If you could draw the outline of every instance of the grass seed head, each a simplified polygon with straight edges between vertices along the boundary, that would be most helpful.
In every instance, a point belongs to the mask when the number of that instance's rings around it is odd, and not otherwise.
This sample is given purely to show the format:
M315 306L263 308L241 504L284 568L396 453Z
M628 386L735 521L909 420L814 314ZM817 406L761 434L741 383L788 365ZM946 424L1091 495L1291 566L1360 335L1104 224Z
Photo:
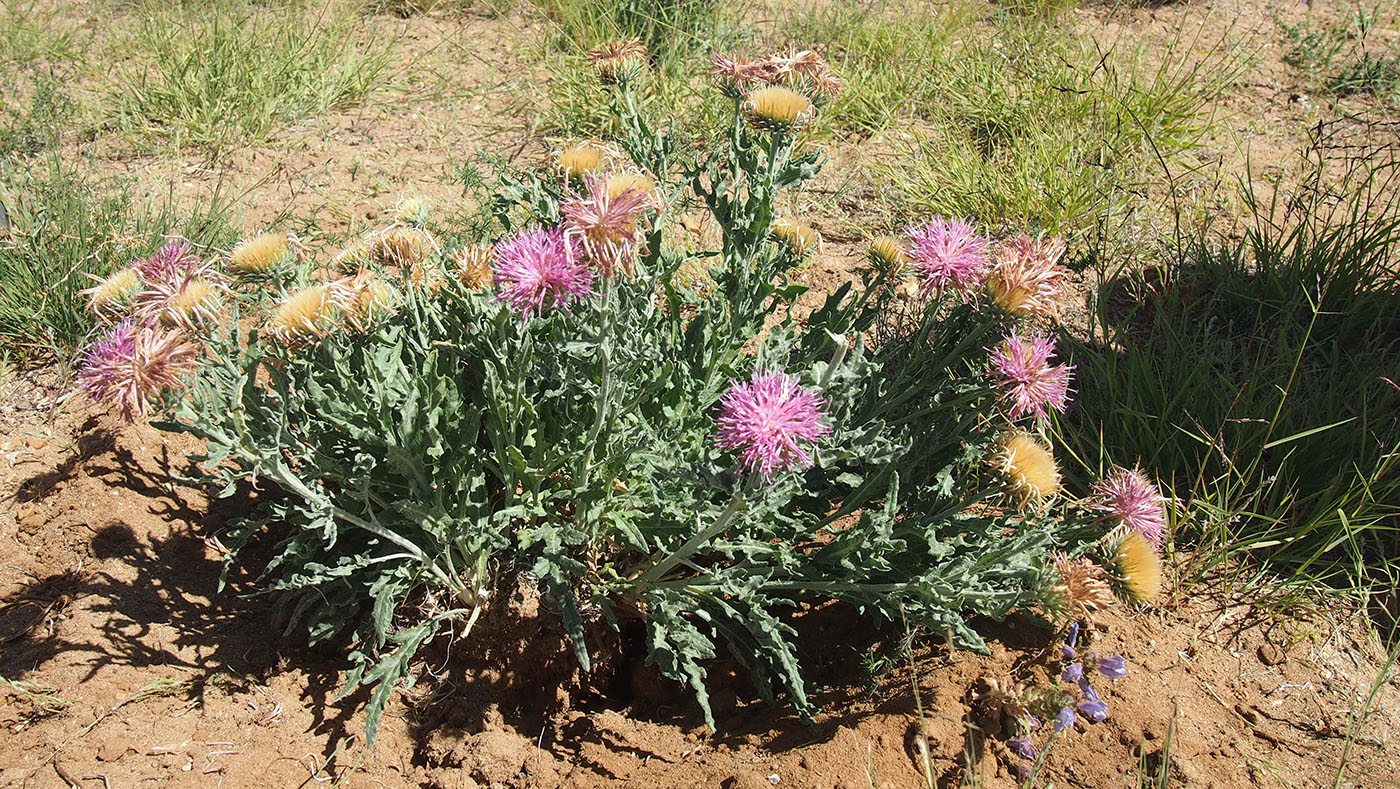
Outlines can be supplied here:
M1142 533L1128 530L1119 540L1116 547L1115 565L1124 589L1134 602L1143 603L1150 602L1160 594L1162 583L1162 568L1160 559L1154 547Z

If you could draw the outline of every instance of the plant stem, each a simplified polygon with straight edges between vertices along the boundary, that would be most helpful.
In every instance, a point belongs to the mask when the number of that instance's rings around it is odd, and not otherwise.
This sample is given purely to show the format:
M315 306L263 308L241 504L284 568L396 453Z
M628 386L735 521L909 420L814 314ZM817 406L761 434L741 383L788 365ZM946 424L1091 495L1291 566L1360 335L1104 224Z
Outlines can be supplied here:
M697 533L679 548L643 574L638 580L637 585L644 588L656 583L664 574L695 553L705 544L726 530L737 515L746 508L747 503L742 489L735 493L728 506L711 526Z

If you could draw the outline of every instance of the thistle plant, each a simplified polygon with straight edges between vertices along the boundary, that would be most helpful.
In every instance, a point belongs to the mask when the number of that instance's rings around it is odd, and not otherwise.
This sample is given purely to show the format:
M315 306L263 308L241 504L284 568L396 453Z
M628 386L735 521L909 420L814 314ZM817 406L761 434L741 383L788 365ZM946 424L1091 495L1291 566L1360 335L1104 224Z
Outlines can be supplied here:
M312 642L351 633L347 686L373 685L367 724L371 738L396 682L412 682L412 655L446 628L466 640L507 574L523 573L558 609L581 665L592 667L601 630L640 622L648 661L691 690L712 726L706 674L723 649L748 671L759 694L809 717L816 712L794 643L801 605L839 601L860 616L921 624L969 649L987 649L968 617L1010 617L1055 632L1123 598L1144 603L1154 595L1157 522L1120 480L1106 482L1082 503L1064 492L1051 445L1036 432L1048 411L1070 408L1069 363L1052 364L1047 330L1064 276L1061 242L1040 238L988 239L969 221L933 217L875 245L863 280L826 293L804 321L792 315L806 289L791 276L821 245L813 227L774 212L782 196L818 175L824 158L805 144L801 129L842 85L817 54L798 50L755 61L716 59L717 97L730 111L706 148L686 148L637 110L649 60L636 41L599 49L592 59L624 131L617 141L572 144L536 170L502 170L485 206L494 227L437 227L424 201L401 202L394 222L350 244L318 275L294 240L274 234L244 242L220 268L191 250L132 267L144 290L122 281L94 289L94 308L115 323L84 357L83 388L131 420L165 408L160 427L204 438L203 470L223 495L237 496L248 481L280 489L224 538L234 563L250 540L276 541L260 579L289 626L303 628ZM712 249L676 242L679 209L706 211L720 232ZM184 288L201 277L218 297L216 321L204 301L170 319L172 282ZM905 277L918 281L912 309L899 295Z

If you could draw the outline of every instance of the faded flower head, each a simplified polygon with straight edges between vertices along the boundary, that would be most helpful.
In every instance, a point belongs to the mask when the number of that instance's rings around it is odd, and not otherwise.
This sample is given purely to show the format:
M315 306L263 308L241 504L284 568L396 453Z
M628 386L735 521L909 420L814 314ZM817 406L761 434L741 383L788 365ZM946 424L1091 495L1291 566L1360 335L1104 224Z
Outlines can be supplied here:
M1150 602L1160 594L1162 583L1162 566L1156 550L1143 534L1137 531L1128 531L1118 541L1114 562L1119 576L1119 580L1133 601L1141 603Z
M248 276L263 275L285 268L295 262L297 255L294 243L287 233L266 233L239 243L230 254L229 266L236 274Z
M795 131L812 118L814 111L814 105L808 97L787 87L775 85L756 89L748 93L743 105L743 109L751 124L760 129L774 133Z
M93 278L97 284L81 292L89 297L89 308L97 315L107 317L111 314L130 304L141 288L141 279L134 268L124 268L103 279Z
M372 255L382 261L398 266L411 267L422 262L440 249L438 242L431 234L421 228L401 225L393 225L372 234L367 241Z
M1058 264L1065 251L1065 243L1059 239L1033 239L1025 233L1014 238L997 243L995 250L995 264L987 280L987 286L994 302L1006 312L1017 317L1052 317L1057 311L1064 281L1070 273Z
M604 274L611 275L620 264L624 269L629 268L629 256L639 240L641 232L638 221L649 204L649 192L638 187L626 188L614 195L608 187L608 180L588 174L584 176L585 194L568 196L560 202L560 210L563 215L566 235L578 239L588 257L593 260Z
M793 218L781 218L773 221L770 227L770 232L790 250L794 257L800 259L821 248L822 239L820 233L804 221Z
M133 266L143 283L170 283L187 276L204 266L192 247L182 239L173 239L164 244L156 254L136 261Z
M627 41L615 41L588 52L588 57L603 84L624 84L641 76L645 71L647 63L647 49L637 37Z
M566 146L556 154L556 165L566 178L578 178L585 174L594 172L602 167L607 157L607 150L603 145L593 142L585 141Z
M341 272L350 273L366 266L374 255L374 251L369 241L362 237L353 241L336 254L332 261L333 268Z
M349 308L352 295L347 288L332 284L314 284L297 290L288 295L273 311L267 321L264 333L287 347L292 347L315 341L334 329L343 313Z
M329 301L341 305L340 317L351 331L366 332L375 322L393 311L396 295L393 288L382 278L369 270L362 270L355 275L330 282L326 286Z
M546 308L565 307L571 302L589 295L592 291L592 274L583 260L583 247L578 238L566 234L563 228L551 228L522 231L512 238L497 245L493 269L495 283L501 290L497 298L507 303L525 319L542 312Z
M743 467L750 472L756 472L765 480L771 479L775 471L807 468L812 462L811 446L830 431L830 426L824 422L824 400L820 395L799 385L796 379L783 372L756 372L749 382L732 381L729 389L721 398L718 408L716 444L724 450L741 450Z
M1009 434L1002 439L1000 448L995 457L995 462L1007 479L1006 488L1024 504L1039 504L1053 497L1059 492L1061 481L1059 470L1049 448L1040 443L1028 433L1016 431Z
M1013 331L997 348L989 349L990 375L999 392L999 399L1012 421L1032 414L1038 420L1046 420L1050 409L1063 413L1068 407L1069 383L1073 365L1050 365L1049 360L1054 355L1055 344L1053 339L1037 336L1026 339Z
M1072 559L1063 554L1055 554L1053 561L1060 582L1053 589L1070 611L1076 615L1086 615L1090 612L1109 607L1115 602L1115 598L1101 568L1087 558Z
M1113 525L1113 533L1132 531L1140 532L1157 550L1162 546L1166 529L1165 502L1156 484L1137 467L1131 470L1118 468L1106 478L1094 485L1087 503L1089 507L1102 513L1102 520Z
M152 272L160 272L160 276L142 277L145 286L134 298L136 314L143 323L157 323L193 330L213 322L217 319L224 288L223 284L210 267L191 254L174 262L150 267Z
M149 416L152 400L165 390L178 386L182 378L198 368L198 349L178 332L151 326L138 326L133 319L127 319L113 327L82 354L82 366L78 374L80 386L94 401L111 403L126 422L134 422Z
M492 278L491 266L495 256L494 248L486 245L471 245L456 251L452 256L453 270L459 282L470 290L480 290L491 284Z
M790 50L784 54L777 54L753 61L719 55L714 56L711 71L722 91L734 98L739 98L755 87L779 85L826 97L835 96L844 85L821 56L810 50Z
M922 278L920 298L928 299L948 289L957 290L967 297L980 288L989 268L988 252L990 243L968 222L936 218L927 223L907 228L906 233L909 240L909 256L913 261L913 268Z

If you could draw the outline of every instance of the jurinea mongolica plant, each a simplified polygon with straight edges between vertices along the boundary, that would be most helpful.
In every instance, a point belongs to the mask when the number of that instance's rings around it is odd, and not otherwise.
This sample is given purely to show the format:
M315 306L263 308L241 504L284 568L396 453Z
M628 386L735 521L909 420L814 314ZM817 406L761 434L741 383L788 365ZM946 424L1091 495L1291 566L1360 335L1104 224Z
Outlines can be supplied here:
M970 614L1066 628L1116 599L1145 604L1159 587L1162 497L1138 472L1120 471L1078 502L1064 490L1044 422L1071 405L1073 366L1056 358L1050 327L1063 278L1060 241L1023 235L994 241L966 220L932 218L876 242L864 280L826 293L804 321L790 309L807 290L788 276L819 249L817 231L775 212L780 196L818 175L824 157L803 145L802 127L842 85L823 60L808 50L748 61L720 57L713 72L729 118L706 150L684 149L637 111L647 58L627 41L599 66L624 132L620 140L569 150L532 171L501 173L490 207L494 232L432 226L429 204L418 200L320 266L284 235L260 234L223 256L180 240L92 289L94 310L110 323L83 357L82 389L132 421L165 412L159 427L204 438L203 469L226 496L252 481L281 490L225 537L231 563L250 539L277 541L261 581L313 643L350 630L349 683L374 686L367 719L371 738L395 683L411 680L410 657L439 633L470 634L510 568L521 568L560 614L584 668L596 658L590 631L642 621L649 658L665 675L691 687L708 721L707 668L723 647L750 669L760 694L814 715L795 642L801 606L843 601L855 615L920 624L968 649L986 649ZM679 227L679 206L700 206L720 232L705 249Z

